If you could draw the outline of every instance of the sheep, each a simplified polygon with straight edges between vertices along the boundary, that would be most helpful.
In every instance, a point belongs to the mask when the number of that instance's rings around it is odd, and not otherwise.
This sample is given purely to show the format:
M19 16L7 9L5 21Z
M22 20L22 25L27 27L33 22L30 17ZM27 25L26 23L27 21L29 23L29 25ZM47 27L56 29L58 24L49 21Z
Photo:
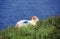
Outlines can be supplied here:
M31 25L35 26L37 22L38 21L39 21L38 17L36 16L32 16L32 19L30 20L22 20L18 21L15 27L17 28L24 27L30 25Z

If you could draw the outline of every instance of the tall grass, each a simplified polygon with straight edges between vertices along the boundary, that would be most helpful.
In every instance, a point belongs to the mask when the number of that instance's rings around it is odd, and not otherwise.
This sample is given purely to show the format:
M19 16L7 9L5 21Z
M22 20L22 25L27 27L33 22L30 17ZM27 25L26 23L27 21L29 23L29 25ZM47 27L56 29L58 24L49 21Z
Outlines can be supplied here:
M38 21L36 26L29 25L26 27L18 28L12 27L14 26L9 27L6 29L1 31L0 34L0 39L58 39L56 38L60 39L60 36L59 38L60 35L59 36L58 33L59 33L60 34L59 31L60 33L60 30L55 27L58 25L57 22L58 24L59 20L58 23L56 17L51 17L46 20L42 20ZM56 23L56 26L55 25ZM58 30L58 31L57 32L57 30Z

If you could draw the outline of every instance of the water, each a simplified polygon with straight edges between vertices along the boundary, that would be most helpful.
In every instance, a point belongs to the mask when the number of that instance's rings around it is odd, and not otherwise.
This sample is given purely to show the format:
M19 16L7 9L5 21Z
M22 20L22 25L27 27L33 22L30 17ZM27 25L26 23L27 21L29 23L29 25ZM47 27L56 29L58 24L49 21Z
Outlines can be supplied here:
M35 15L38 16L39 19L45 19L50 16L60 15L60 8L59 10L60 6L60 1L58 0L0 0L0 30L4 29L9 25L15 25L17 21L18 21L22 19L31 19L31 16Z

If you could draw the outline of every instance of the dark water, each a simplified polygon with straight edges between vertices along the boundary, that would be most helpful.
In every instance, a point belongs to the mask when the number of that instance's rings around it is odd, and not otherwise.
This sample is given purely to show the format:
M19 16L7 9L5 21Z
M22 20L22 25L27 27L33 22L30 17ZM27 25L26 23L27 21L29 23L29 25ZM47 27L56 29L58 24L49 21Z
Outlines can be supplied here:
M59 15L60 15L60 1L58 0L0 0L0 30L5 28L9 25L15 25L17 21L21 20L22 19L31 19L31 16L35 15L38 16L39 19L44 19L50 16Z

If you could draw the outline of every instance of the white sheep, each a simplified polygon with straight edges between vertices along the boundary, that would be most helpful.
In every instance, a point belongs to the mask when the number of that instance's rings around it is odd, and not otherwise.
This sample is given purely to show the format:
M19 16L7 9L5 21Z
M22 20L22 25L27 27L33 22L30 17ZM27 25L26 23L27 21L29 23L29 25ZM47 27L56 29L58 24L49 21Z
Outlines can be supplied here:
M22 20L18 21L15 27L18 28L23 27L28 25L32 25L35 26L37 22L38 21L39 21L38 17L36 16L32 16L32 19L30 20Z

